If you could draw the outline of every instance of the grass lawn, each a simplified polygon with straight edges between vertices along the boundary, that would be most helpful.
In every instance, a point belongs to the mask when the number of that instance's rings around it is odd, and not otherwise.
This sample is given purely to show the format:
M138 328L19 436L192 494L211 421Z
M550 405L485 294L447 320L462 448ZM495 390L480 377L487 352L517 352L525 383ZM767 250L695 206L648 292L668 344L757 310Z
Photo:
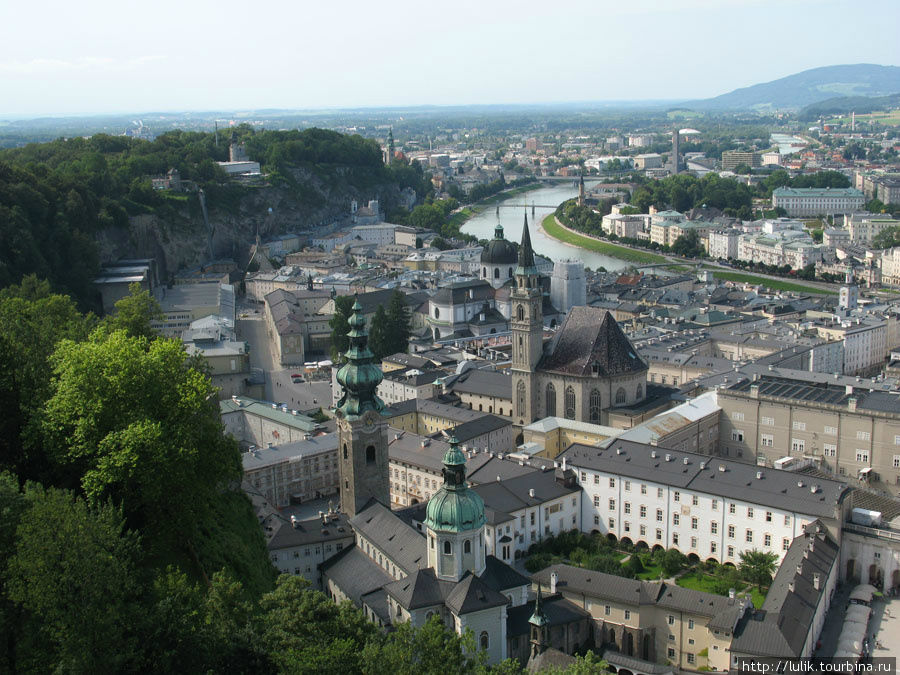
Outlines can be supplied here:
M555 214L550 213L543 221L542 226L549 236L564 242L583 248L626 261L642 264L652 264L666 262L666 258L656 254L635 250L592 238L569 231L556 223Z
M715 587L716 578L710 575L697 572L691 572L680 577L676 581L677 585L686 588L716 594ZM750 594L751 600L756 608L760 608L765 600L765 595L761 593L759 589L755 586L750 589ZM738 582L735 586L735 590L739 592L743 591L747 588L747 584L743 582Z
M755 284L761 285L772 290L794 291L800 293L807 293L827 295L838 295L837 291L825 290L788 281L775 280L744 273L736 272L721 271L715 270L713 276L717 279Z
M454 213L448 218L448 222L452 225L461 226L469 219L478 213L470 207L466 207Z

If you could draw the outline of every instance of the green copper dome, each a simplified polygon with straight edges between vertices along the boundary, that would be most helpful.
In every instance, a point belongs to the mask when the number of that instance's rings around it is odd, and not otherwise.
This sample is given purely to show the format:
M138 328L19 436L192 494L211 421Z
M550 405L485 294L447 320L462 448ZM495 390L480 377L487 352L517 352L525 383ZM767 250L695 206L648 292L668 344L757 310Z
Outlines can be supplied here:
M380 413L384 410L384 404L375 392L383 377L380 367L372 362L374 357L367 345L368 337L360 303L357 299L352 307L353 313L349 320L350 330L348 334L350 344L345 356L347 361L338 371L336 379L345 391L336 408L346 419L359 419L368 409Z
M444 484L427 504L425 524L427 528L442 532L459 532L480 529L485 523L485 509L483 500L478 494L468 489L465 477L465 457L459 448L459 443L455 436L450 437L450 446L443 459Z

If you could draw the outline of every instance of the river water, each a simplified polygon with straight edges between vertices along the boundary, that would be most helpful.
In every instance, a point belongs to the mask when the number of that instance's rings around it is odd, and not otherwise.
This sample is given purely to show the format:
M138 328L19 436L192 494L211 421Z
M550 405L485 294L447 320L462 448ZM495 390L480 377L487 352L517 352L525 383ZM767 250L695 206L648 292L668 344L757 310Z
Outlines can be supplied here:
M785 155L796 153L803 149L807 144L804 139L786 134L772 133L770 142L774 145L778 146L780 154Z
M624 269L632 263L574 246L554 239L543 233L538 226L545 216L555 211L556 206L566 200L577 196L578 191L573 182L562 181L558 184L541 188L510 197L500 202L499 219L503 227L506 239L520 243L522 234L523 220L526 210L522 208L509 208L508 205L527 205L527 211L531 241L535 252L554 261L567 260L581 260L586 267L593 269L603 267L610 271ZM498 218L496 205L491 205L484 211L466 222L461 229L464 233L471 234L481 239L492 239ZM593 182L585 180L586 187L590 187ZM532 219L532 204L536 206Z

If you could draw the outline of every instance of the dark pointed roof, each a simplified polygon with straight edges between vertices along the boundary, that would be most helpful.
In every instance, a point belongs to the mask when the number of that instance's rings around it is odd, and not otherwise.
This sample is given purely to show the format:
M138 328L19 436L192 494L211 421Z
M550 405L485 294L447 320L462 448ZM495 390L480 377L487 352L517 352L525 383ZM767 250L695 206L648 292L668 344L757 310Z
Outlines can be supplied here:
M508 597L492 589L484 582L468 571L461 581L457 583L453 589L446 597L445 604L456 616L508 604Z
M518 266L515 273L518 275L537 275L537 270L535 264L534 255L529 232L527 217L527 212L524 219L523 233L518 254Z
M411 610L443 604L446 598L452 591L455 585L453 582L441 580L437 578L432 567L418 570L411 575L385 585L384 590L407 610Z
M571 309L565 321L550 345L538 369L580 376L590 376L596 370L601 378L648 370L647 366L642 360L611 314L607 310L586 306L576 306Z

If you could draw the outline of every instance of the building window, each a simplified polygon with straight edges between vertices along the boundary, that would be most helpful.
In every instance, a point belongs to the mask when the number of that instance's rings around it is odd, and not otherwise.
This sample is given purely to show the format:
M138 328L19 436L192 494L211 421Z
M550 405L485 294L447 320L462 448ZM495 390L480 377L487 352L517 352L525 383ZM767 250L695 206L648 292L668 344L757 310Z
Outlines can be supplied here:
M744 421L744 413L742 412L732 412L731 419L735 421Z
M594 515L594 525L598 525L599 527L600 522L600 518L598 515Z
M565 391L565 415L567 419L574 420L575 418L575 408L576 404L574 387L568 386Z
M894 455L893 457L892 464L893 468L900 468L900 455Z
M624 525L623 528L625 532L630 532L630 522L628 521L624 521Z
M615 528L615 521L613 518L609 518L608 521L608 526L610 530L614 530Z
M608 502L609 510L615 510L615 500L613 499L609 499Z
M452 553L452 546L450 541L445 541L444 543L443 550L444 548L443 553L446 555L451 555Z
M617 405L625 403L626 399L626 394L625 389L621 387L617 390L615 400Z
M795 420L792 424L792 428L795 430L805 431L806 430L806 426L805 422Z
M695 495L693 495L692 498L692 504L693 506L697 506L698 504L698 497Z
M747 512L747 516L750 520L751 519L754 517L754 511L752 507L748 507Z
M631 506L629 502L625 502L624 505L624 513L626 514L630 514L631 512Z
M668 625L674 625L675 621L675 617L672 615L668 615L667 619Z
M753 531L747 528L745 536L745 540L748 544L753 542Z
M696 517L692 517L691 520L691 528L695 530L698 529L698 518Z
M663 521L663 513L662 509L657 509L656 512L656 519L659 523Z
M690 543L691 549L696 549L697 547L697 538L695 537L691 537L691 539Z
M647 493L647 487L645 484L641 484L640 491L642 495L646 495Z
M728 546L727 549L727 557L729 558L733 558L734 556L734 547L732 546Z
M605 605L604 612L605 615L608 616L611 614L611 608L609 605Z
M631 614L630 610L625 610L624 613L624 620L630 620Z
M687 656L687 661L690 665L695 663L695 655L692 653L687 653L686 658Z
M760 442L763 447L773 447L774 443L774 439L773 435L767 434L761 434L760 438Z
M731 440L735 442L743 442L744 439L743 432L744 431L734 430L731 433Z
M647 512L647 508L645 505L641 505L640 508L640 517L642 518L646 518Z
M556 416L556 394L554 385L552 383L548 383L545 392L545 398L546 416L552 417Z
M624 483L624 490L626 491L630 491L631 489L631 485L630 481L626 480Z
M464 545L464 553L467 554L471 553L471 541L469 540L465 540Z
M870 432L864 431L857 431L856 436L857 440L869 441L871 438Z
M735 536L735 526L733 525L729 525L727 530L728 534L728 538L734 538Z
M673 525L678 526L680 523L680 517L678 513L674 513L673 516Z
M774 426L775 423L774 418L768 417L762 417L761 420L761 425L768 426Z
M714 499L712 501L712 509L713 511L717 511L718 509L718 500Z
M856 452L856 461L862 463L868 463L869 459L869 455L867 450L859 450L859 448Z
M711 542L710 546L710 550L711 554L716 554L717 552L717 543L715 542Z
M769 534L764 534L764 544L767 548L771 546L771 535Z
M718 530L718 525L716 521L711 521L710 526L711 534L717 534Z
M736 510L736 507L734 503L733 503L729 505L729 513L731 514L735 514Z
M789 549L790 545L790 539L788 538L783 538L782 543L782 547L783 551L787 551Z
M526 386L524 381L519 381L517 385L517 414L523 417L526 413Z
M641 384L638 384L636 388L636 400L638 400L639 401L643 399L643 388Z
M837 434L837 428L832 426L825 426L824 429L824 434L829 435L836 436Z
M593 481L595 485L599 485L599 475L597 474L596 473L593 477Z
M656 532L656 539L659 541L663 540L662 539L662 531L661 529L657 529Z
M485 650L489 649L489 635L487 631L482 631L480 634L480 639L479 639L481 650Z
M344 459L348 459L348 449L346 444L344 444L343 447L343 457Z
M695 626L694 621L693 619L689 619L688 622L688 628L689 630L693 630Z
M663 488L657 488L657 497L658 499L662 499L663 497Z
M799 454L805 452L805 441L800 439L792 439L792 452Z
M594 495L593 499L593 503L595 507L599 507L600 505L600 498L598 495Z
M613 478L609 478L609 487L611 488L615 488L615 479Z
M667 652L668 658L673 659L675 658L676 654L675 649L673 648L668 648Z
M673 501L676 502L680 502L680 492L678 491L674 491L673 496Z
M590 393L589 400L589 419L591 423L599 423L601 418L600 417L602 404L602 400L600 392L594 388Z
M645 536L646 534L646 526L642 524L639 527L639 531L641 536Z
M772 522L772 515L773 515L771 511L767 511L766 514L765 518L766 522Z

